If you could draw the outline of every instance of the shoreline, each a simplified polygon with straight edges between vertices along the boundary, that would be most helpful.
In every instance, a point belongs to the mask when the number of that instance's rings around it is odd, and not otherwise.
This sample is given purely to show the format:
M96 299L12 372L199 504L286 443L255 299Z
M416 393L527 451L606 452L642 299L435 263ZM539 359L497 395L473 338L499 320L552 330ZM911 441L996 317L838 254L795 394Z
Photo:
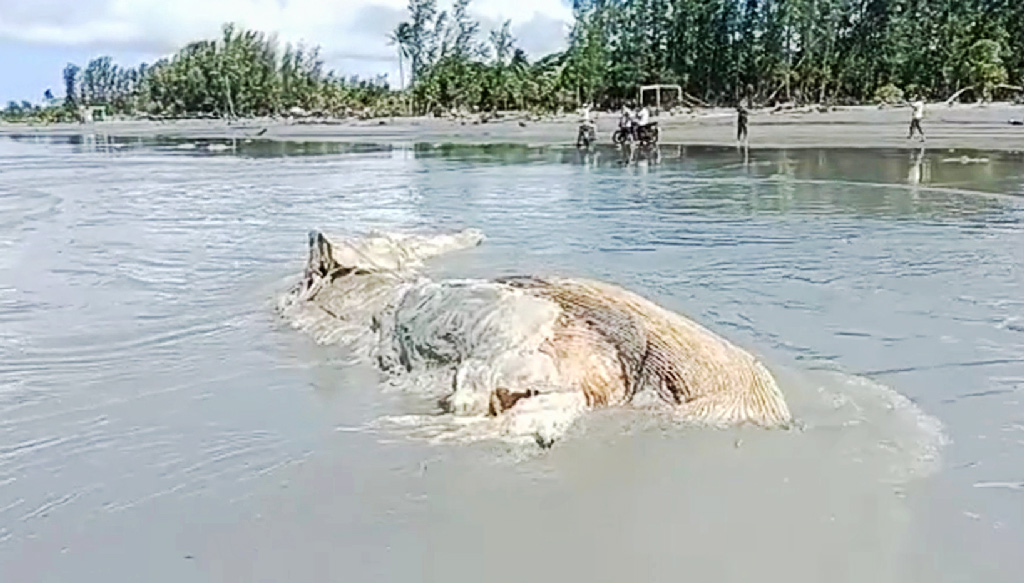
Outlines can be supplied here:
M478 115L462 119L415 117L381 118L363 121L333 120L327 123L276 119L246 119L234 121L202 119L166 121L131 120L40 125L28 123L0 123L0 136L40 137L90 134L121 138L152 138L209 140L252 139L284 141L372 143L420 143L477 144L518 143L538 146L575 144L578 117L571 114L534 120L524 113L510 112L497 119L481 121ZM811 107L780 111L756 110L750 113L750 149L823 148L921 148L921 141L906 139L910 116L909 108L896 107L881 109L877 106L847 106L822 111ZM923 123L928 149L965 149L1015 152L1024 151L1024 126L1011 125L1009 120L1024 120L1024 105L1001 104L961 105L929 104ZM666 112L654 118L661 126L663 144L702 146L735 146L735 113L733 109L719 108L672 115ZM617 113L595 112L599 144L608 145L617 124Z

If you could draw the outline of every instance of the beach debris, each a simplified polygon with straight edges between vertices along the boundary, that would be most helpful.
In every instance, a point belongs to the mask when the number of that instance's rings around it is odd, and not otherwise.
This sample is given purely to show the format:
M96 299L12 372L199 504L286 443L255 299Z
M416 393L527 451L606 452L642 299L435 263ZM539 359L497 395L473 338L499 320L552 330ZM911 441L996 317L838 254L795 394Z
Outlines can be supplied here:
M983 157L974 158L964 155L963 156L957 157L946 158L941 161L945 163L976 164L989 163L991 159Z
M1015 490L1024 490L1024 482L1001 482L993 481L991 482L977 482L972 486L975 488L993 488Z

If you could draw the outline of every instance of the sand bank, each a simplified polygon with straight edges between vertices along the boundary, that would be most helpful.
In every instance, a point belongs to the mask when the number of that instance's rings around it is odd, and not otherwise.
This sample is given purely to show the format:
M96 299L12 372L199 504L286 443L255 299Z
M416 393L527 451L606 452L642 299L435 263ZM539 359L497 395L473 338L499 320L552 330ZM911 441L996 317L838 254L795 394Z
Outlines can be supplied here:
M471 143L520 143L544 145L564 145L574 143L578 119L571 115L536 120L514 113L483 123L473 118L459 120L418 117L320 123L271 119L253 119L231 122L219 120L141 121L113 121L84 124L0 124L0 135L62 135L92 133L118 137L158 137L192 139L212 139L251 138L305 141ZM784 112L754 111L750 118L750 148L861 147L918 147L918 142L906 140L910 109L902 108L880 109L874 106L855 106L823 111L809 108ZM929 148L953 148L1012 151L1024 151L1024 126L1012 125L1010 120L1024 120L1024 106L1006 104L949 106L931 103L923 123ZM731 109L708 109L693 113L672 115L665 113L656 118L662 126L662 142L691 145L735 145L735 115ZM617 122L615 113L597 114L598 141L609 144Z

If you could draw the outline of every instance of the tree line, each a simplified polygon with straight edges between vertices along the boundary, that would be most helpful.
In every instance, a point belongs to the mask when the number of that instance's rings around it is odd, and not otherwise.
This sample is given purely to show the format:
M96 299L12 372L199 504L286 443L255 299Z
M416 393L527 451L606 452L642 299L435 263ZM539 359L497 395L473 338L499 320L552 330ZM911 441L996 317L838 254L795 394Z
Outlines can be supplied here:
M850 104L897 100L912 95L943 100L961 91L967 99L993 99L999 91L1020 93L1024 74L1024 3L1020 0L575 0L567 50L530 62L509 33L508 23L490 34L490 46L476 44L476 25L465 16L469 0L457 0L451 13L438 10L437 0L409 0L409 18L398 26L392 38L411 65L413 95L421 108L460 106L493 108L505 103L547 109L590 103L608 107L636 97L640 85L672 84L681 86L689 104L731 105L745 99L762 105L781 102Z
M121 67L105 56L94 59L84 68L69 63L63 72L65 98L58 104L48 92L47 106L34 106L29 103L10 103L5 111L8 117L32 117L58 121L74 118L82 107L102 106L108 113L168 117L182 116L247 117L287 114L299 109L304 112L340 115L372 108L379 114L396 114L407 110L399 93L391 91L385 77L367 80L344 78L325 68L320 47L287 44L282 48L275 36L226 24L219 38L190 43L173 55L150 64L144 63L136 67Z
M1024 3L1019 0L576 0L576 21L570 55L580 55L580 90L595 99L626 96L643 83L678 83L690 94L707 102L725 104L744 98L763 103L777 101L853 103L875 102L880 91L900 91L934 99L945 98L969 85L978 88L974 98L991 98L994 90L1012 79L1019 85L1024 61Z
M488 32L470 14L471 0L456 0L450 10L439 9L438 0L409 0L407 17L389 36L405 78L395 90L384 76L371 80L346 79L325 68L319 47L280 46L274 36L225 24L220 38L191 43L169 58L130 69L117 66L108 56L95 59L83 69L70 63L64 71L65 102L44 107L12 103L4 114L49 111L58 116L82 106L102 105L114 113L221 117L275 115L298 108L334 116L365 109L376 115L419 114L453 109L557 111L589 103L608 107L636 98L639 85L674 84L681 86L688 104L731 105L743 100L765 105L781 102L850 104L897 100L914 95L930 99L991 99L1019 92L1024 78L1024 0L575 0L565 50L533 59L519 46L508 21Z

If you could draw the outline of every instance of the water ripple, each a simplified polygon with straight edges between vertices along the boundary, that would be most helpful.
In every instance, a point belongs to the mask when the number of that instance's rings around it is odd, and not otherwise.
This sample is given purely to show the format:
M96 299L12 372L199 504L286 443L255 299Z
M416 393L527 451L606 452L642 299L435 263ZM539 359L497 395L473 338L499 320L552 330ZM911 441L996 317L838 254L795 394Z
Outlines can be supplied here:
M432 265L440 275L489 277L509 273L554 273L597 277L635 289L690 315L772 361L807 370L844 370L887 379L929 413L940 414L952 435L957 460L985 459L990 465L964 466L965 490L1016 489L1013 473L992 471L992 460L1020 458L1020 410L1005 403L1019 397L1024 376L1021 276L1024 271L1024 207L1020 198L996 195L1021 181L1009 164L983 172L971 164L935 170L942 183L906 185L908 159L874 153L768 153L746 165L731 151L689 151L646 171L610 163L585 166L570 153L518 153L515 164L504 164L500 153L446 154L427 150L348 153L327 150L314 157L153 150L140 144L113 149L97 143L58 145L0 142L0 396L0 553L16 556L32 532L57 542L96 517L129 513L168 499L216 494L216 500L240 500L319 449L334 426L361 426L394 410L368 386L376 380L340 364L344 358L288 334L272 316L268 299L300 268L310 227L344 235L378 227L393 230L482 228L488 244ZM369 473L380 450L351 450L338 470L347 479ZM880 432L872 446L843 444L864 460L885 441ZM829 450L803 444L807 451L837 463ZM820 420L816 436L841 430ZM1015 508L990 503L1008 516Z

